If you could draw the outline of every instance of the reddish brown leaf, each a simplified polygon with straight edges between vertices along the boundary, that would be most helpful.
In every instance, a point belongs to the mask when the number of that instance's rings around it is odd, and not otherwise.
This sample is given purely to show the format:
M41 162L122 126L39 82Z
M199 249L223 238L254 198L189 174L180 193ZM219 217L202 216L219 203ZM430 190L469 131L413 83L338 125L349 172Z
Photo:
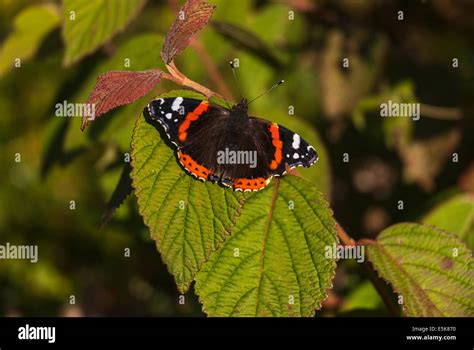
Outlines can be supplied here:
M188 46L192 37L206 25L210 19L214 11L215 7L202 0L188 0L180 10L176 18L168 32L162 49L161 56L164 62L168 64L180 53Z
M82 122L81 128L83 131L90 121L97 117L118 106L131 103L148 93L160 80L162 72L158 70L149 70L140 72L126 71L112 71L101 74L98 78L95 86L86 103L94 105L94 117L84 116Z

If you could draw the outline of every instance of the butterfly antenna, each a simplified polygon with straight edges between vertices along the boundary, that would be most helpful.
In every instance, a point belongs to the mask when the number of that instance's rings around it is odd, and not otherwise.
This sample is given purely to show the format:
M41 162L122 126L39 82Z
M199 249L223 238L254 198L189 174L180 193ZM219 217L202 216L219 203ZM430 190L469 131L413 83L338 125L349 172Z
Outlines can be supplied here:
M235 84L239 93L241 101L243 98L242 93L240 87L240 85L238 81L236 73L235 68L233 61L228 62L230 63L231 68L233 75Z
M253 102L259 98L265 95L270 92L277 87L285 82L284 80L280 80L280 81L276 83L271 87L267 90L251 100L247 103L249 104Z

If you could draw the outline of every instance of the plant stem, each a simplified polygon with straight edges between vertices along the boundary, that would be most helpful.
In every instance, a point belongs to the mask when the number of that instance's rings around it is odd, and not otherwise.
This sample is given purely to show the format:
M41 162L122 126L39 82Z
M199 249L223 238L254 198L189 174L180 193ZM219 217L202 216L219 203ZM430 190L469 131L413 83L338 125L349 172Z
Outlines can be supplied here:
M382 299L386 307L392 316L400 317L400 313L399 308L395 305L393 301L388 294L386 286L381 282L383 281L380 277L376 275L371 265L367 260L362 263L362 267L371 282Z
M170 74L163 72L162 78L172 81L179 85L183 85L191 88L196 91L200 92L208 98L212 96L217 96L222 97L221 95L215 92L188 78L182 73L178 70L173 61L166 65L166 66Z
M367 260L362 263L362 268L369 279L382 299L386 307L392 316L400 316L399 308L394 304L392 300L388 294L385 286L382 282L382 279L376 275L371 265ZM361 240L357 242L347 234L343 228L336 222L336 232L338 237L344 246L350 246L363 245L365 246L364 242L368 244L368 239Z
M462 119L463 115L461 110L457 108L436 106L420 103L420 111L422 116L434 119L445 120L458 120Z
M339 224L340 223L336 223L336 232L341 242L346 246L355 246L356 244L355 240L351 238Z

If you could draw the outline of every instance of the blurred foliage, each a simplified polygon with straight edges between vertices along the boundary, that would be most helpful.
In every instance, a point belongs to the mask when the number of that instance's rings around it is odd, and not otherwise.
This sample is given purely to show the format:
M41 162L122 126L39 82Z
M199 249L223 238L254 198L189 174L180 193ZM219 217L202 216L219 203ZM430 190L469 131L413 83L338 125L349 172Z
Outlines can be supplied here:
M66 48L63 62L66 66L75 62L84 56L94 51L101 45L105 43L118 31L123 30L127 23L131 21L140 11L146 0L124 0L118 1L98 0L94 1L82 0L63 0L63 35Z
M59 24L60 17L58 8L53 3L41 6L33 6L26 8L15 17L13 32L9 35L7 40L3 43L0 58L0 75L3 74L13 66L12 64L14 61L16 66L29 59L34 55L45 36Z
M175 62L191 79L216 90L222 80L235 98L240 96L227 63L239 57L238 79L243 94L251 99L282 78L288 82L251 105L251 113L294 129L316 145L321 160L303 175L325 193L341 225L356 239L374 235L395 222L423 219L454 233L472 245L473 232L463 211L469 212L472 224L472 194L460 194L462 200L443 203L457 193L473 190L473 184L474 40L473 4L465 1L432 0L340 1L287 0L276 2L266 0L212 1L217 7L213 21L199 36L203 51L189 46ZM161 260L138 212L135 195L129 196L106 227L99 231L100 219L120 177L125 153L130 152L130 139L136 118L152 96L177 87L170 82L161 83L156 91L130 105L116 109L90 126L85 133L80 133L80 118L55 117L55 104L64 102L85 102L99 74L112 69L139 70L163 67L159 55L166 31L174 19L178 1L128 1L131 10L122 10L116 22L107 20L122 1L104 0L93 3L112 3L97 20L89 18L82 34L68 31L66 12L82 1L0 1L0 162L5 165L0 175L0 243L39 245L39 262L0 260L0 314L5 315L203 315L193 291L186 293L186 304L180 304L176 285ZM364 310L384 314L366 283L366 276L347 261L339 262L333 297L337 302L323 305L323 314L335 315ZM419 102L428 107L418 122L408 118L380 118L379 103L389 99L402 102ZM343 69L343 58L349 58L349 69ZM404 10L404 21L396 19L399 11ZM398 200L405 202L403 210L397 209ZM70 210L70 200L75 201L75 210ZM459 67L453 67L453 58L458 59ZM289 106L294 106L294 114L288 115ZM75 296L76 305L70 305L71 296ZM294 10L294 21L288 18Z

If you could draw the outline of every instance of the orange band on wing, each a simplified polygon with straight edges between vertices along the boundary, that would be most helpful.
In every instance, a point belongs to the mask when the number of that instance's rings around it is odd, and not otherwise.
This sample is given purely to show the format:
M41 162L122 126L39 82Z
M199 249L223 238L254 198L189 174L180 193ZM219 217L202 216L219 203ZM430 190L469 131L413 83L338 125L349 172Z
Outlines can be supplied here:
M207 179L211 172L210 170L205 167L200 165L195 161L192 159L190 155L182 153L181 150L177 150L179 151L177 152L180 164L190 173L200 179L205 180Z
M193 111L188 113L186 116L184 120L179 127L178 134L178 139L182 142L186 140L187 136L187 131L191 124L191 122L198 120L199 116L205 112L209 107L209 103L206 101L202 101Z
M251 191L257 191L263 189L270 182L271 178L272 177L268 178L259 177L259 178L250 179L244 178L238 178L234 180L234 182L233 186L234 190Z
M272 138L272 143L275 148L274 157L274 158L269 165L272 170L276 170L280 164L282 160L282 149L283 143L280 139L279 127L276 123L272 123L269 128L270 133Z

